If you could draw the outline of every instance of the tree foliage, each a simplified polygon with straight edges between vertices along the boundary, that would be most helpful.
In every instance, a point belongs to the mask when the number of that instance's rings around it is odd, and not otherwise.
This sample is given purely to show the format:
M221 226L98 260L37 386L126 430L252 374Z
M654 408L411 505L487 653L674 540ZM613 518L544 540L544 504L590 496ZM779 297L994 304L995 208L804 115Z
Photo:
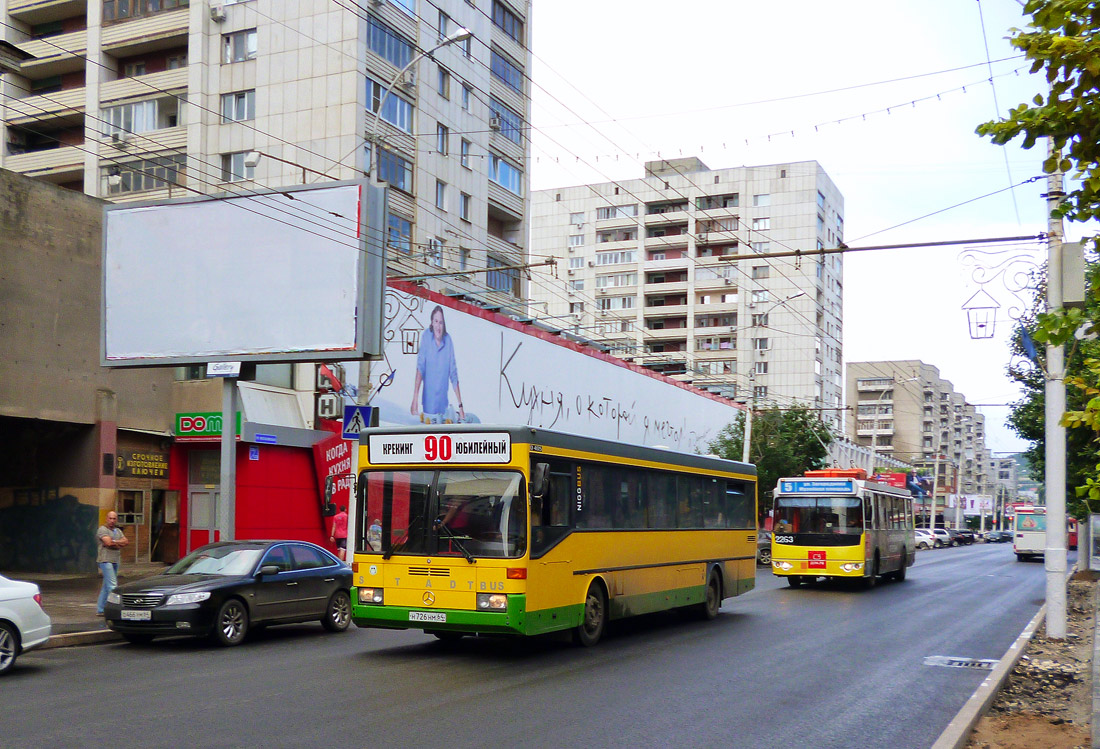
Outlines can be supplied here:
M1042 138L1050 138L1051 148L1042 166L1047 173L1067 172L1073 186L1053 215L1078 223L1100 218L1100 5L1093 0L1028 0L1024 11L1032 17L1027 29L1013 29L1011 43L1032 61L1031 72L1043 71L1050 91L1010 110L1006 119L979 124L977 132L1002 146L1023 135L1023 148L1030 149ZM1067 410L1061 421L1067 428L1067 482L1082 499L1100 500L1100 357L1100 347L1093 341L1079 339L1080 332L1091 332L1100 327L1100 274L1093 263L1089 270L1089 300L1084 309L1060 309L1043 312L1043 294L1014 337L1011 352L1020 357L1027 356L1024 331L1038 344L1066 346L1065 379L1067 386ZM1043 470L1044 430L1044 389L1047 372L1044 353L1039 345L1034 363L1010 365L1009 374L1024 387L1024 398L1015 404L1009 421L1016 433L1033 444L1027 454L1033 469ZM1068 502L1068 511L1079 516L1085 509L1082 502ZM1091 237L1085 247L1097 248L1096 237Z
M780 477L801 475L805 470L823 467L826 463L827 447L834 438L813 409L800 406L788 409L771 408L755 411L753 419L749 461L756 465L758 473L758 493L761 517L770 512L772 493ZM743 454L744 415L742 412L735 421L722 429L710 446L712 452L724 458L741 461Z

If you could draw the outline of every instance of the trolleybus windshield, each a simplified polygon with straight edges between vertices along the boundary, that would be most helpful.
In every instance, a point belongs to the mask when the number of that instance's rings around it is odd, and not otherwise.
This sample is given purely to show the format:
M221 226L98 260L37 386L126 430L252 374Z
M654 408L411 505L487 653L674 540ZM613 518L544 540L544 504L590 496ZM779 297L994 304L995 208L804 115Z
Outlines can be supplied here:
M366 533L367 543L361 552L381 551L386 557L396 554L447 556L463 556L472 561L477 557L496 558L515 558L525 554L527 541L527 511L520 473L512 471L449 470L430 471L369 471L364 474L365 498L363 504L362 527L377 530Z
M774 530L776 543L788 543L837 546L858 544L864 529L862 501L855 497L815 496L781 496L776 496L774 515L775 519Z

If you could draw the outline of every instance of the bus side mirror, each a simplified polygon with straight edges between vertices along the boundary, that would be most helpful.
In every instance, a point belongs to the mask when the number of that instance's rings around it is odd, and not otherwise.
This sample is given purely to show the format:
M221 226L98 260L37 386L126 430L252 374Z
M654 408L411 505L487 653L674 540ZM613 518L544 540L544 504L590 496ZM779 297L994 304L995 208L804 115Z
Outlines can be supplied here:
M531 499L541 501L545 495L548 487L549 473L550 467L548 463L535 463L531 477L529 492Z

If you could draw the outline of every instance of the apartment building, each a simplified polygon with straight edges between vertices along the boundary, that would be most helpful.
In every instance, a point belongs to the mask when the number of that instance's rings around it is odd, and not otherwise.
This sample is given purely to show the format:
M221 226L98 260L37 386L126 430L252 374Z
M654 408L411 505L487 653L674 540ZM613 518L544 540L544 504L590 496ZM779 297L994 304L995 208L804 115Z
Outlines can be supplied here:
M994 478L990 468L990 454L985 442L984 418L948 380L941 378L937 367L915 360L898 361L849 362L847 366L847 434L858 444L868 446L878 454L905 460L917 466L932 467L937 453L941 456L937 492L937 512L943 512L948 494L989 495L994 493Z
M531 284L532 313L563 329L605 344L610 352L651 369L708 390L761 406L800 403L822 408L823 417L840 432L843 262L841 254L813 255L814 250L836 247L843 239L843 197L816 161L711 170L697 158L646 162L643 178L536 191L532 197L531 253L557 258L558 280ZM806 257L770 258L769 252L805 250Z
M527 220L530 37L528 0L372 0L368 3L339 4L324 0L285 3L270 0L3 0L1 37L29 56L15 72L0 76L0 167L113 201L179 198L201 194L242 193L303 183L362 177L377 162L377 176L389 184L387 241L392 276L468 270L478 275L427 281L434 289L461 291L502 304L519 300Z

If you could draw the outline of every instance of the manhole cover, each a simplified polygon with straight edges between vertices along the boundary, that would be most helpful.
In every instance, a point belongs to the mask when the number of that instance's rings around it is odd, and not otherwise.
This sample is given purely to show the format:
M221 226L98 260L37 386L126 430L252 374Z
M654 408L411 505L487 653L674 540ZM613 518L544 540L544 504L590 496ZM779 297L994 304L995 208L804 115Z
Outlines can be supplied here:
M960 657L942 656L929 656L924 659L924 665L958 668L964 668L984 670L992 670L998 662L998 659L980 659Z

